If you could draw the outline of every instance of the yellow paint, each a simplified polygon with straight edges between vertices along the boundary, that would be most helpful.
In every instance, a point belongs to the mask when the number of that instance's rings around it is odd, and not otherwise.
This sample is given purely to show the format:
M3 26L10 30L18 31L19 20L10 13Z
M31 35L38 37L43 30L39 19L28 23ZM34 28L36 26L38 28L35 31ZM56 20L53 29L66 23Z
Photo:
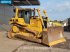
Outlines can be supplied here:
M17 26L13 26L12 28L13 32L19 32L19 30Z
M18 18L18 8L16 8L16 13L15 18Z
M47 10L43 10L44 15L47 17L48 17L48 15L46 11ZM49 17L47 20L48 22L52 20L50 19Z
M15 24L23 26L21 27L24 28L24 26L29 29L35 31L39 32L38 33L37 35L35 35L37 39L39 39L37 38L42 36L42 34L40 34L42 31L46 31L47 32L48 31L47 28L42 28L43 24L44 26L42 15L41 17L40 10L38 8L37 10L39 17L35 17L35 20L32 16L30 19L30 23L29 24L25 23L25 22L24 18L21 17L20 19L18 16L18 10L27 10L25 9L20 9L16 8L16 14L14 19L13 17L10 21L10 24L13 24L12 30L14 31L12 32L20 32L18 34L28 37L30 37L34 35L29 35L31 34L27 31L23 29L18 29L20 28L18 27L13 23L17 23ZM49 45L50 46L51 46L59 43L65 41L65 39L63 37L62 39L51 42L49 43L48 41ZM56 24L58 26L62 26L58 23L53 23ZM47 17L45 10L44 12L46 17ZM47 18L46 21L48 21ZM14 27L14 25L15 25L15 26ZM52 28L52 30L53 30L53 29Z
M19 34L26 37L32 37L34 35L30 35L32 34L25 32L21 32L21 31L17 34Z
M62 38L60 39L49 43L49 46L52 46L62 42L65 42L66 41L65 38Z
M42 25L41 20L37 18L38 19L30 19L30 27L29 28L37 31L40 32L42 31Z
M11 24L15 22L18 24L24 25L22 24L26 25L23 18L12 18L11 20L13 21L10 21L10 25ZM19 21L16 21L17 20Z
M62 24L58 22L53 22L53 25L58 26L62 26Z

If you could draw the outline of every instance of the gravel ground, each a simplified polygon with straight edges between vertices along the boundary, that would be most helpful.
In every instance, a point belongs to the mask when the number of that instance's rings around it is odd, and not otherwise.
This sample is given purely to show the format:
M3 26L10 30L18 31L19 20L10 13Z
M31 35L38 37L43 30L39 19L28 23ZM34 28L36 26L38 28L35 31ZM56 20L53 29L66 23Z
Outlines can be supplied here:
M57 45L50 47L40 44L32 42L26 41L27 40L15 39L16 40L12 39L12 40L7 38L7 36L6 38L7 33L4 29L4 31L0 31L1 32L0 35L0 52L47 52L45 51L50 52L70 52L70 32L64 32L64 37L65 37L67 41L63 43L61 43ZM5 29L6 29L6 28L5 27ZM25 50L25 48L26 48L26 49Z

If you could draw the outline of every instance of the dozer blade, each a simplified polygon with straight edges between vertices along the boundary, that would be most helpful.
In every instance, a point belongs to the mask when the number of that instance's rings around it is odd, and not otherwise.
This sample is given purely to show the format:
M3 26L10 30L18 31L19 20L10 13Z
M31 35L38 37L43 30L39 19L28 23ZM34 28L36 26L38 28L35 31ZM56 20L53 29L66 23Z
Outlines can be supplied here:
M43 38L42 43L47 45L52 46L62 42L65 42L66 41L64 37L63 36L63 28L61 27L50 27L46 30L48 31L43 31Z

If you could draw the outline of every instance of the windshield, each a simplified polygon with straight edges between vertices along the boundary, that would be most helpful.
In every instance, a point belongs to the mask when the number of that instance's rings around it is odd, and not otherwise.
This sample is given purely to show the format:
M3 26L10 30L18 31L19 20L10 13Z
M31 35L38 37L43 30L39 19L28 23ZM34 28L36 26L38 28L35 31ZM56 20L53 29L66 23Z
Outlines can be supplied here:
M26 23L30 23L30 17L33 16L34 16L33 11L29 10L19 10L18 13L18 17L23 18L24 18L24 19Z

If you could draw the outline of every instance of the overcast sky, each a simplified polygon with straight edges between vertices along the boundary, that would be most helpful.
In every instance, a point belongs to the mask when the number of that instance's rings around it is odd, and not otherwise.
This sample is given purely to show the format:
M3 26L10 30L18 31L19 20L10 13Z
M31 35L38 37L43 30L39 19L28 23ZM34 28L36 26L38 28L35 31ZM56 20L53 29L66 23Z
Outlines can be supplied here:
M24 7L27 8L25 7L32 8L40 8L41 10L45 9L47 11L48 15L48 17L52 19L53 20L63 20L70 17L70 0L39 0L41 5L39 6L23 6L24 9Z

